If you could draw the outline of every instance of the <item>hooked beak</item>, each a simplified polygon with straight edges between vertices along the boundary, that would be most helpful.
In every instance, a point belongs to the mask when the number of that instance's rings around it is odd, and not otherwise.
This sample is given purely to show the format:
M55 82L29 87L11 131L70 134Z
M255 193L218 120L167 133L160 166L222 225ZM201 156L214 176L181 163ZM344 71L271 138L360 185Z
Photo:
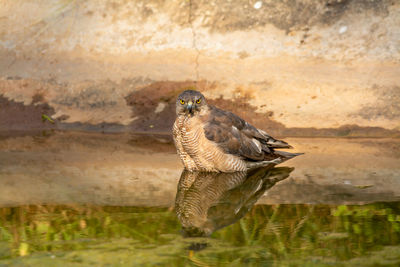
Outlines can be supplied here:
M193 111L193 102L191 101L189 101L187 105L187 109L189 112L190 113L194 112Z

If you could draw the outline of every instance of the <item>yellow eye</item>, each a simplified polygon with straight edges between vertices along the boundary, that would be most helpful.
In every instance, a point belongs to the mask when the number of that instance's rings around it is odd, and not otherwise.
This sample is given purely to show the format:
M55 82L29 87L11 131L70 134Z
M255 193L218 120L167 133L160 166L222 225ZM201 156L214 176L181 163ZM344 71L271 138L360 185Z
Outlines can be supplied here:
M196 102L198 104L202 103L201 102L201 99L197 99Z
M181 99L180 102L183 106L185 103L185 101Z

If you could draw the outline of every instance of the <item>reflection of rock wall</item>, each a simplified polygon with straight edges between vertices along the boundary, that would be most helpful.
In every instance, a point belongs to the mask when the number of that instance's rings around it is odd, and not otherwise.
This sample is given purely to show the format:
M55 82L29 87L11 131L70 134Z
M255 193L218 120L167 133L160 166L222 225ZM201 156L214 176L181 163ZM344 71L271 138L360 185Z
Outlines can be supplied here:
M23 116L28 111L14 105L48 105L48 114L57 119L55 127L121 131L126 130L167 131L173 112L173 99L180 90L189 87L198 87L218 105L233 109L245 117L254 118L254 123L278 134L317 135L322 132L308 129L305 133L300 128L326 128L330 135L336 135L328 128L339 128L347 125L368 126L399 130L400 124L400 5L398 1L327 0L277 1L268 0L262 1L176 1L84 1L80 0L34 1L4 0L0 9L0 99L2 105L8 100L8 109L0 110L0 130L21 128L20 120L4 120L4 118ZM375 130L373 134L378 135L388 132ZM30 128L28 122L21 127Z

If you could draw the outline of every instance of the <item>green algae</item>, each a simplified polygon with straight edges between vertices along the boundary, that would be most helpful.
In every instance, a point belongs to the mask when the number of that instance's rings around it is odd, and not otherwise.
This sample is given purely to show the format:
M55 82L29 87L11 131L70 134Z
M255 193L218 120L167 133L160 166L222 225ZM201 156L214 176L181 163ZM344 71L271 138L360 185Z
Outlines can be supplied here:
M37 206L24 206L8 208L0 208L0 265L31 266L205 266L381 266L398 266L400 262L400 203L379 203L359 206L307 205L255 205L247 215L237 222L227 227L214 232L210 238L200 237L183 238L181 228L173 210L166 208L113 207L87 206L82 205L60 206L43 205Z

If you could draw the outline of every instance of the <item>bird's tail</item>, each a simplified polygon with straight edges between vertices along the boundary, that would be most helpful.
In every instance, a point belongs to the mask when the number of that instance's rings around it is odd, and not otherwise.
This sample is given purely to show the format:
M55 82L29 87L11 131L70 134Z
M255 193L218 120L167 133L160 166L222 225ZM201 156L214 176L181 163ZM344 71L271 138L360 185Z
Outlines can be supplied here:
M282 160L282 162L290 159L303 154L305 153L292 153L283 151L279 151L275 150L274 153L275 155L279 156Z

